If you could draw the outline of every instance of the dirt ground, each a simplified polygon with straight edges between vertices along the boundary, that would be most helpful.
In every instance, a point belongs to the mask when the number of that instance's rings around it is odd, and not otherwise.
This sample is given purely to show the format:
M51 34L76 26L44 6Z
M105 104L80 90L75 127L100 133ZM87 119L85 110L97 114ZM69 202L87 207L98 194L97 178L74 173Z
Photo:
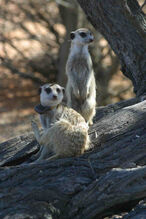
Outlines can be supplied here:
M34 118L38 120L38 116L35 112L34 110L34 106L39 102L38 87L39 86L34 85L31 81L23 79L6 71L3 73L2 69L0 67L0 143L19 135L22 135L31 131L31 119ZM129 81L126 80L122 75L122 73L118 73L118 74L114 76L113 80L110 83L110 89L117 91L119 87L123 86L123 88L125 88L129 86ZM127 92L123 92L123 98L127 99L133 96L132 92L132 88L127 94ZM114 96L111 100L111 104L113 102L117 102L119 98L115 97Z
M37 89L31 81L25 80L22 79L17 76L14 76L8 73L2 74L1 72L0 77L0 142L6 141L8 139L18 135L22 135L27 132L31 131L30 122L31 120L34 115L36 115L33 108L39 101L39 97L37 91Z

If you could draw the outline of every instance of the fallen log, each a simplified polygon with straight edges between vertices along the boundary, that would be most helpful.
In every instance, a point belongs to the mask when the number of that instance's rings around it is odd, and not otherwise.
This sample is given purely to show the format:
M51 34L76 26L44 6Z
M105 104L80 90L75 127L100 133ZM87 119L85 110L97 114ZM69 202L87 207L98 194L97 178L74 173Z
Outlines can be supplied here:
M137 206L136 204L136 207L133 209L123 217L121 218L126 219L142 219L146 218L146 200L143 200L139 202Z

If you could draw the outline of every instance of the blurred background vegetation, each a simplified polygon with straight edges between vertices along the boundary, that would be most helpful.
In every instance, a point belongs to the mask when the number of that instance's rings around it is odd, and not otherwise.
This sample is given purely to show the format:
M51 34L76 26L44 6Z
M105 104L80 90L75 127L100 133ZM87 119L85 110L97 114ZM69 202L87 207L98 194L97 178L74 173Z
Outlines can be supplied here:
M66 82L65 66L69 51L70 43L69 35L71 31L81 27L85 27L90 28L93 32L95 37L95 41L89 48L92 56L97 86L97 105L104 105L133 97L133 89L130 81L121 74L120 69L120 64L118 59L102 35L96 31L94 29L87 20L81 9L75 0L31 0L27 1L21 0L0 0L0 142L17 135L21 135L25 132L31 131L30 124L30 119L35 113L33 109L35 105L39 102L39 97L37 92L39 85L48 82L56 82L65 86ZM139 2L142 6L145 0L139 0Z

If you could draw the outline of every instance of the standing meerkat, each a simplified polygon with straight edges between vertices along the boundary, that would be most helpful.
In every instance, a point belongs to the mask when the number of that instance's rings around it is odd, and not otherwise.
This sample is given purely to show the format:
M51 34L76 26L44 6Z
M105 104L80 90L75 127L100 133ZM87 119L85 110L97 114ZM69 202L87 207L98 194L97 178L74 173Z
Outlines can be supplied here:
M82 28L70 33L71 42L71 46L69 55L66 66L66 72L68 80L67 82L66 91L67 101L67 105L75 110L81 114L85 119L88 124L91 125L93 124L93 118L95 114L96 100L96 86L94 74L91 57L88 50L88 45L94 40L94 36L92 34L88 29Z
M32 121L32 128L34 132L36 139L40 145L43 145L40 157L36 160L39 161L47 157L50 152L54 152L54 155L48 159L51 160L57 158L69 157L76 156L83 154L89 147L88 125L86 123L83 117L73 109L63 106L61 103L64 96L64 88L56 84L50 86L49 84L46 84L41 87L41 92L40 97L42 109L38 107L40 110L43 109L43 113L49 111L48 117L48 121L54 121L49 124L49 128L45 128L41 136L38 127L36 123Z

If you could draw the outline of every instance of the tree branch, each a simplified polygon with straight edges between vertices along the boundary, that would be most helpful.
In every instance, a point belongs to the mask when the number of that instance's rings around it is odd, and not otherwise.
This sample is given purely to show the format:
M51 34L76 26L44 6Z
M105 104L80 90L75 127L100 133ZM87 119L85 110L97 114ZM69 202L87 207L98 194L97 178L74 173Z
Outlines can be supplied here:
M16 74L23 78L28 79L30 79L37 84L39 84L39 85L44 83L43 81L36 77L32 75L27 73L27 74L18 70L19 69L15 68L13 64L12 64L10 59L6 59L1 56L0 57L1 62L0 65L1 65L9 69L10 69L10 71L14 74Z

